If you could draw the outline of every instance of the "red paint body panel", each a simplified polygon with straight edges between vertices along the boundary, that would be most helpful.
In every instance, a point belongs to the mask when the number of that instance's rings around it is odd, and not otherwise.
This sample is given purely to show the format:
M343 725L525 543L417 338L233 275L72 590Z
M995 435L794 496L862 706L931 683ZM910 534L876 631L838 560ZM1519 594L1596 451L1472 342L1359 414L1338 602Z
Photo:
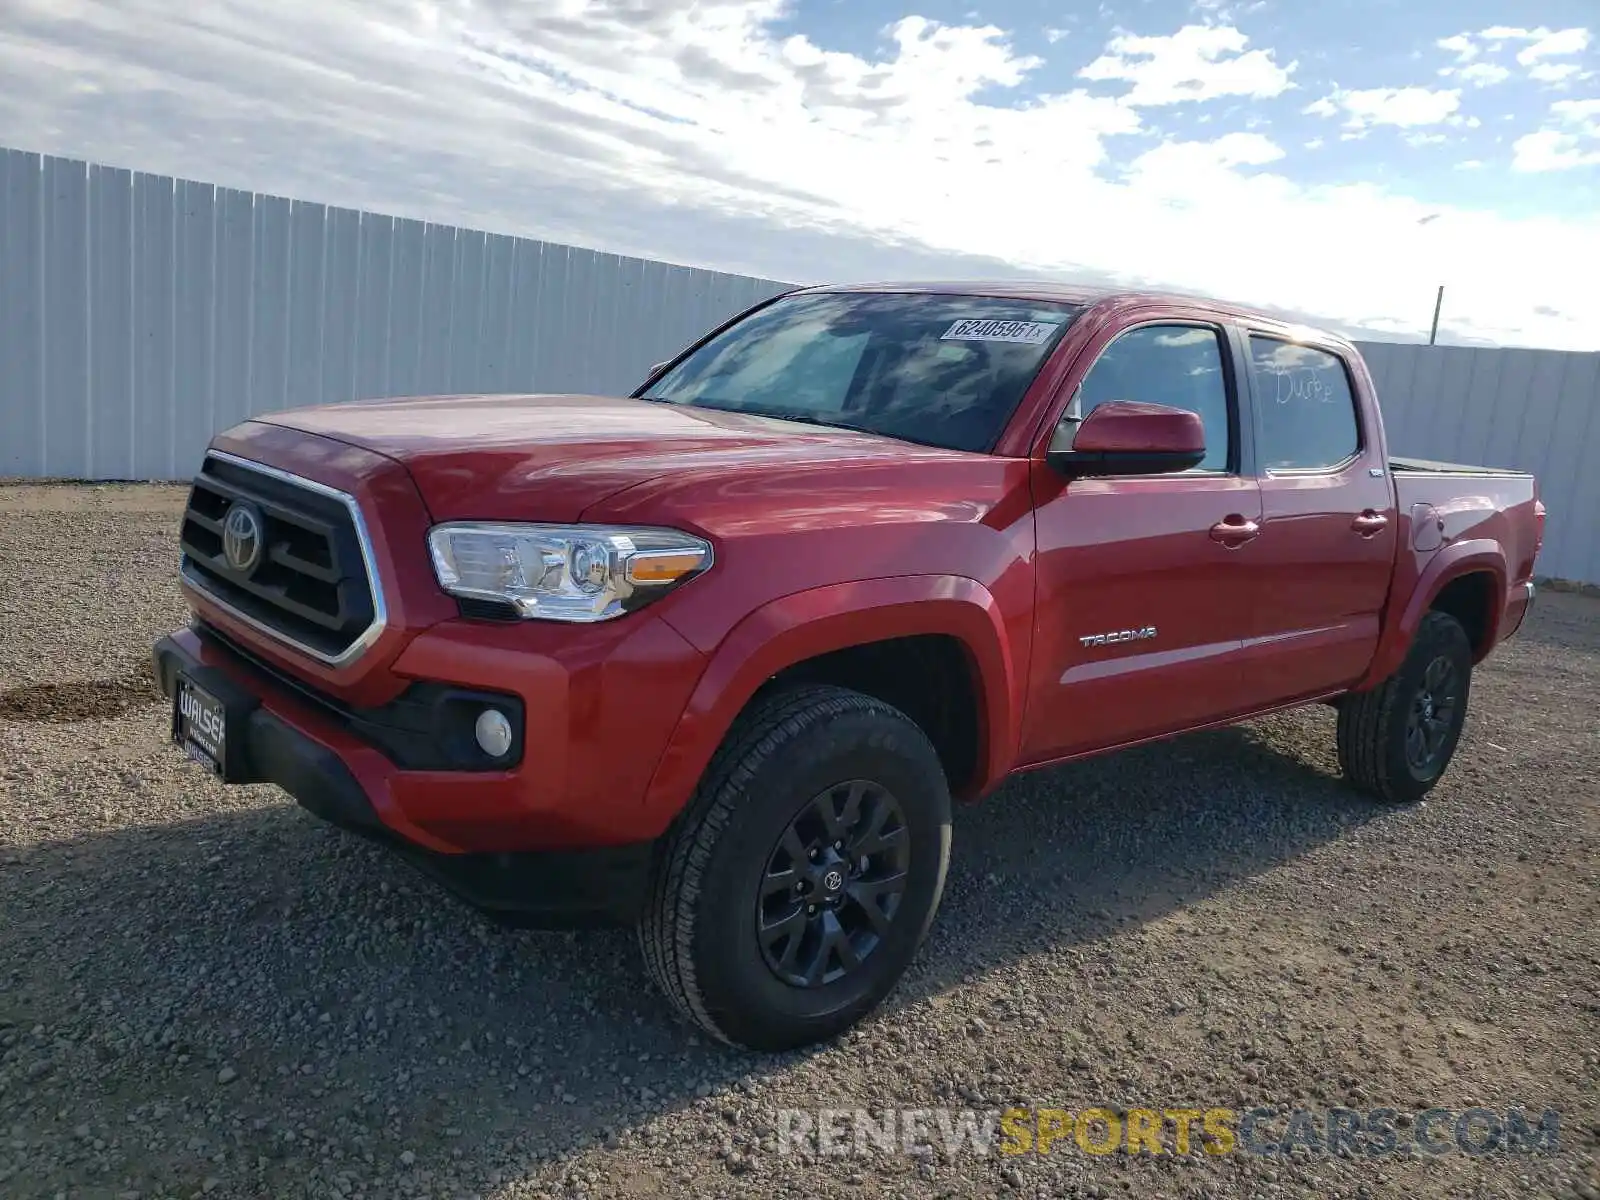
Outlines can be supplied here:
M1261 481L1263 534L1244 551L1254 554L1251 618L1242 664L1248 683L1246 699L1253 709L1349 687L1363 675L1373 659L1394 570L1398 533L1392 480L1369 474L1387 462L1379 447L1370 446L1341 469L1325 473L1266 475ZM1384 518L1385 523L1368 535L1352 529L1353 521L1363 513Z
M1259 516L1259 492L1253 480L1189 475L1112 480L1082 479L1063 487L1047 466L1035 472L1039 498L1035 638L1028 724L1021 757L1024 762L1050 761L1190 725L1244 709L1239 657L1251 609L1250 578L1236 551L1210 538L1209 526L1228 515ZM1158 631L1152 639L1085 647L1081 637L1150 627Z
M943 634L958 638L966 650L974 683L981 695L978 779L965 789L970 798L1001 782L1014 765L1025 683L1016 661L1017 633L1026 647L1026 629L1007 628L1007 616L998 600L976 581L954 576L901 576L826 587L789 595L762 607L737 624L720 644L687 707L645 802L647 809L668 819L682 806L735 717L761 684L785 667L831 651L868 642L922 634Z
M1401 544L1386 607L1387 617L1376 652L1358 687L1371 687L1395 669L1433 599L1452 581L1468 573L1487 574L1491 591L1489 634L1476 646L1479 660L1519 629L1530 599L1539 532L1534 510L1541 507L1533 481L1527 477L1469 476L1399 472L1394 476L1403 516L1398 539ZM1419 530L1412 523L1412 506L1422 505L1435 516L1431 528Z
M1493 609L1480 656L1521 625L1539 536L1535 482L1525 474L1391 472L1372 382L1351 345L1229 306L1175 297L1091 293L1048 285L875 285L879 290L972 292L1086 304L1021 400L990 454L947 451L854 432L627 399L575 396L415 398L301 410L254 419L218 437L216 448L334 486L356 498L370 531L388 617L377 643L345 668L327 667L259 633L191 590L195 612L279 670L348 705L381 705L418 680L513 692L526 704L525 759L514 771L471 774L402 770L289 691L206 639L181 633L184 648L258 694L264 706L349 765L388 828L423 847L447 853L614 845L657 837L686 804L720 741L751 696L776 673L819 655L860 644L928 633L959 642L978 709L976 774L957 787L969 799L989 791L1009 773L1376 684L1397 666L1429 604L1462 573L1481 572ZM1098 353L1127 328L1172 320L1296 336L1336 353L1350 365L1364 441L1353 460L1322 473L1257 473L1249 453L1249 391L1239 384L1240 456L1235 471L1065 481L1044 460L1052 431ZM447 520L570 521L678 527L712 542L711 570L639 612L596 625L467 621L436 583L425 540L430 525Z
M316 743L333 750L353 772L383 823L399 835L436 852L560 849L623 844L658 834L672 814L646 811L641 802L667 742L705 667L705 658L661 621L643 613L640 620L577 629L483 626L456 621L416 636L390 669L398 686L414 678L518 694L527 707L526 747L522 765L509 772L470 773L403 770L290 691L188 629L173 636L186 651L260 697L265 708Z
M795 425L765 417L652 403L640 400L561 395L514 395L410 398L389 402L359 403L298 409L259 418L260 422L345 441L385 456L408 467L435 520L526 520L531 510L547 521L574 521L587 507L636 484L697 467L710 472L809 462L816 471L859 460L906 463L947 453L868 434Z

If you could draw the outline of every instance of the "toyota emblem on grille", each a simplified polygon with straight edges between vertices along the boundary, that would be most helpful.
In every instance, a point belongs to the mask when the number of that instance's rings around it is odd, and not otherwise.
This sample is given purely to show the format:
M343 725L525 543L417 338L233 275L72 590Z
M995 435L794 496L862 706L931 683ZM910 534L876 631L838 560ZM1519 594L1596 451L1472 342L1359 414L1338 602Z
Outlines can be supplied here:
M223 522L223 553L228 566L237 572L248 576L256 567L262 558L264 543L262 519L253 506L241 501L233 504L227 512Z

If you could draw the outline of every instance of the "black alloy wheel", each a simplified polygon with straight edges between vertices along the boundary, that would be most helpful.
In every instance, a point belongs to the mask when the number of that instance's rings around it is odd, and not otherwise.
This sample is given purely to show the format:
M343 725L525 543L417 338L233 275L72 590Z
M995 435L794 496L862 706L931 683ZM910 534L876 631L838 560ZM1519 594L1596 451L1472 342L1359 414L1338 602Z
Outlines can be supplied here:
M1443 777L1459 743L1468 711L1474 651L1465 629L1452 614L1435 610L1424 614L1404 661L1378 686L1342 697L1338 704L1337 741L1340 763L1349 782L1376 798L1392 803L1411 803L1422 799Z
M1438 655L1425 668L1420 687L1415 691L1408 715L1405 733L1405 747L1408 766L1420 776L1434 771L1456 725L1457 710L1460 703L1460 676L1450 656Z
M665 836L652 877L650 901L639 928L641 950L652 978L680 1015L722 1042L763 1051L787 1050L833 1038L873 1011L894 988L925 939L939 905L950 855L950 791L939 754L923 730L903 712L874 697L826 684L793 684L757 695L729 730L689 804Z
M897 913L906 886L911 854L910 835L898 802L886 788L872 781L854 780L834 786L813 797L792 820L770 854L756 903L757 932L764 961L778 978L795 987L812 988L833 984L858 967L878 949Z

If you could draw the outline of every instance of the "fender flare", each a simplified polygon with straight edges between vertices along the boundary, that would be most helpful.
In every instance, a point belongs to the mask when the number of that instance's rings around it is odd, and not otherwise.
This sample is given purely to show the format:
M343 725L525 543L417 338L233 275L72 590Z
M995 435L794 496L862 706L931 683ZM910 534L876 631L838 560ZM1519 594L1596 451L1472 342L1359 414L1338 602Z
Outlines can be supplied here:
M977 694L980 726L977 782L964 793L981 794L1009 773L1020 734L1022 678L1013 657L1000 608L992 594L977 580L949 575L913 575L830 585L793 593L767 603L740 620L715 648L661 756L643 801L663 831L686 803L732 724L761 686L787 667L835 650L906 636L937 634L955 637L965 649Z
M1361 691L1378 685L1399 667L1409 649L1424 616L1445 587L1456 579L1471 573L1488 572L1493 576L1495 589L1489 615L1490 626L1485 637L1483 653L1495 645L1498 635L1498 625L1503 614L1507 571L1503 548L1493 539L1470 539L1451 544L1434 554L1417 579L1399 619L1390 621L1381 639L1368 673L1353 690Z

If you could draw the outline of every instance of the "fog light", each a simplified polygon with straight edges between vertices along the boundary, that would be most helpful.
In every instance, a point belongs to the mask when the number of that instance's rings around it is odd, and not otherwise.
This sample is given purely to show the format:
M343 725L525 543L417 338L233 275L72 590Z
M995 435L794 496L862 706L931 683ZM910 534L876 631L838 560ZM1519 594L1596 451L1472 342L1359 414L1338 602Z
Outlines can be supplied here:
M513 732L510 722L499 710L488 708L481 713L475 722L475 735L477 743L486 754L494 758L503 757L510 751L513 739Z

